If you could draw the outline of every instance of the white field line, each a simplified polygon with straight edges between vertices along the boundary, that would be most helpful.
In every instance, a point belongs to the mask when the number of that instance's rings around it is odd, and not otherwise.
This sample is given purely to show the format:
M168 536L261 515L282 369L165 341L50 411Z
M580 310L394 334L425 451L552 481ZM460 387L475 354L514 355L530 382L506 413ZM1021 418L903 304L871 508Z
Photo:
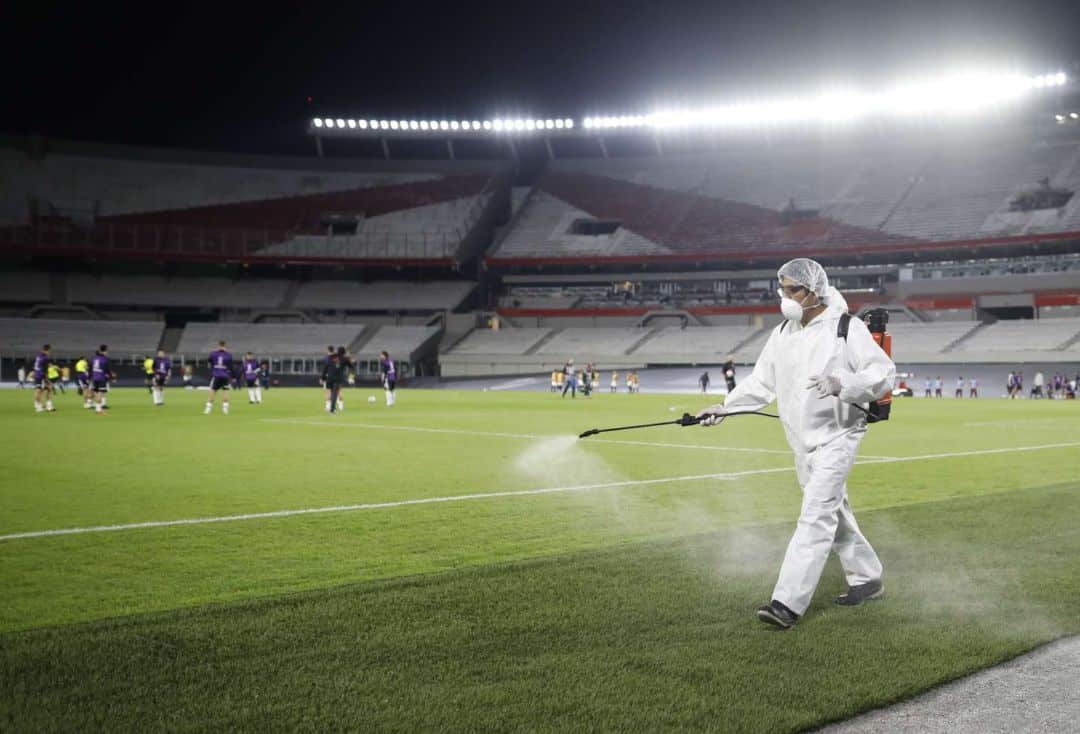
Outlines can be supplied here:
M749 473L763 473L792 471L789 467L734 473L722 473L612 482L525 490L469 494L384 502L277 511L224 516L173 520L26 532L0 535L0 541L28 538L115 531L132 529L204 524L305 515L391 508L412 505L430 504L505 497L588 491L598 489L671 483L711 479L734 479Z
M262 422L321 426L381 429L422 432L538 440L567 437L559 434L527 434L503 432L494 432L413 426L392 425L306 419L280 418L282 419L262 419ZM718 451L773 454L791 456L791 450L781 450L688 444L683 444L613 439L591 438L587 443L599 443L670 448L695 449ZM863 458L885 459L897 457L868 456Z
M708 479L730 480L751 476L794 471L794 466L763 469L755 469L736 472L624 481L572 486L458 495L386 502L276 511L215 517L185 519L25 532L0 535L0 541L55 536L149 528L205 524L317 514L391 508L412 505L431 504L506 497L577 492L599 489L696 481ZM1080 442L969 451L893 458L860 460L857 464L897 463L981 455L1022 452L1059 448L1070 448L1080 446Z

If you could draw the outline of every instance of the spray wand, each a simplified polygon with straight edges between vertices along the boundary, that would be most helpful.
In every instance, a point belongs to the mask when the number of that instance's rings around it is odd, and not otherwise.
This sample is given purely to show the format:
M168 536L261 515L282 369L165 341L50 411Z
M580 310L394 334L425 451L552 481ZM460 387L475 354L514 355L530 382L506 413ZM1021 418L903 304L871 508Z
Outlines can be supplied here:
M703 418L685 412L682 417L674 420L601 429L597 428L591 429L580 434L578 438L584 438L602 433L669 425L678 425L683 427L701 424ZM740 415L756 415L771 418L779 418L778 415L756 411L737 411L724 414L724 418Z

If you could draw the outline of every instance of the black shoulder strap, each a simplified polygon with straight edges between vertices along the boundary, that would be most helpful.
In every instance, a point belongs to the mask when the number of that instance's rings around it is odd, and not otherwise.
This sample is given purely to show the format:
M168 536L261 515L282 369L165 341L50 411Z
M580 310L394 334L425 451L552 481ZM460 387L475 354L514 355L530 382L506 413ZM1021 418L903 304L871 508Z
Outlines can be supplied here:
M850 313L843 313L838 321L837 336L847 341L849 325L852 317Z
M782 333L784 329L789 322L786 318L781 326L779 331Z

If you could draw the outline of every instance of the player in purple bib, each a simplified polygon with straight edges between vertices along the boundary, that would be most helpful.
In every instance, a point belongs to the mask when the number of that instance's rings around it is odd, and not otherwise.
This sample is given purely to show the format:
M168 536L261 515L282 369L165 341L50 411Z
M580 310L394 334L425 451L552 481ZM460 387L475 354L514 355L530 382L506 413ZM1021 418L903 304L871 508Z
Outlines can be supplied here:
M34 386L34 400L35 412L55 412L52 400L53 387L48 377L48 370L51 363L51 344L45 344L35 358L32 371L32 379Z
M389 356L385 350L380 353L380 371L386 398L386 403L388 407L395 405L395 393L397 378L396 364Z
M261 387L259 383L260 364L251 352L247 352L242 362L242 373L248 392L249 400L249 404L261 404Z
M208 362L211 372L209 394L204 413L211 414L216 393L220 390L226 391L222 393L222 412L227 415L229 407L228 391L232 374L233 360L232 356L226 349L225 341L219 341L217 350L210 354Z
M107 354L108 346L103 343L90 361L91 402L97 414L102 416L107 408L107 395L112 374L110 368L110 362Z
M159 349L152 365L152 390L154 405L159 406L164 406L164 391L171 376L172 363L170 358L166 355L165 351Z

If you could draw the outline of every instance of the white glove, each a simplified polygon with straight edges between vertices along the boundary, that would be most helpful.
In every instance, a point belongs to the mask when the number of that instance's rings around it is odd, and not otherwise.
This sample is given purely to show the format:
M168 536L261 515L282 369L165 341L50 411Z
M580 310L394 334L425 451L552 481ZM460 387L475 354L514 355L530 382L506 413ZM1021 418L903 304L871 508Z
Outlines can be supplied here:
M701 419L700 424L705 427L719 425L727 415L727 411L723 404L716 404L705 409L699 412L696 417Z
M834 374L828 375L817 375L810 378L807 388L814 391L818 397L823 399L830 396L835 396L840 394L842 387L840 378Z

